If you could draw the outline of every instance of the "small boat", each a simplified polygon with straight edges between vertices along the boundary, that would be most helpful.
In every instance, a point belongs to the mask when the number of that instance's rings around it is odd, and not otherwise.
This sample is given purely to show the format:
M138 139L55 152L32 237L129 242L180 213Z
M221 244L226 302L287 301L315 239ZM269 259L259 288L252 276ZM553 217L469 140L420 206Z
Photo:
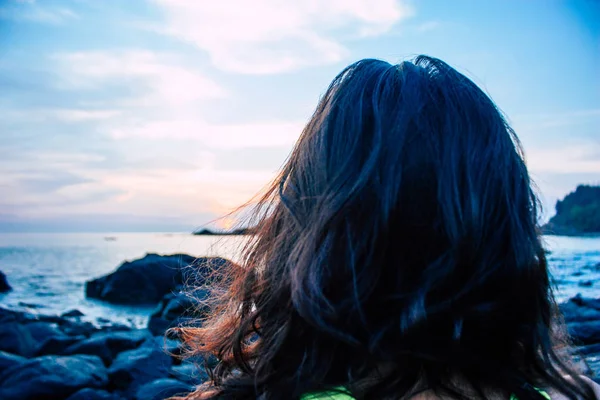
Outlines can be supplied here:
M112 236L111 236L104 237L104 240L107 241L116 241L117 239L117 237Z

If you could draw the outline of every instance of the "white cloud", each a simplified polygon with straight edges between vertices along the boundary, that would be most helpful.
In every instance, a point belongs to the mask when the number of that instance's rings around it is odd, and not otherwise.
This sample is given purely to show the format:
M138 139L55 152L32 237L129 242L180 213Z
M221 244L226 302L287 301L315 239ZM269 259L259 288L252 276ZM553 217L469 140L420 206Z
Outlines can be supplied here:
M79 18L78 14L66 7L47 7L41 6L34 1L28 1L16 0L18 1L9 2L9 5L0 9L0 19L10 19L18 21L27 21L51 24L61 24Z
M0 177L0 186L6 195L0 200L0 213L19 210L19 215L40 216L60 215L68 208L68 214L120 214L134 216L149 215L185 218L197 224L208 222L196 219L198 215L208 213L215 217L224 215L251 198L256 192L274 177L275 171L257 170L220 170L215 167L216 155L203 151L195 154L191 151L184 156L194 158L187 167L172 167L159 158L155 166L147 168L139 166L132 168L109 169L91 167L87 163L102 161L102 157L91 154L76 154L43 152L27 154L27 158L17 163L0 161L0 167L4 172Z
M526 154L526 158L529 169L536 173L549 172L566 174L569 173L596 173L600 175L600 159L597 154L600 154L600 145L589 143L590 144L570 145L565 145L561 147L553 148L546 148L532 147Z
M413 9L404 2L393 0L301 0L284 2L275 0L236 1L154 0L165 11L166 27L160 26L157 30L193 44L206 51L214 64L223 70L248 74L266 74L288 71L307 66L336 63L349 53L339 41L333 38L333 33L347 33L351 36L370 36L385 33L395 24L413 14Z
M176 108L191 102L198 100L220 98L226 97L227 93L224 88L195 69L184 65L178 58L172 55L141 50L131 50L129 51L98 51L58 54L53 57L63 62L62 84L68 88L101 88L111 81L117 80L124 85L139 89L146 89L144 95L136 95L120 103L129 106L145 106L158 105L162 107Z
M109 119L117 116L122 113L118 110L97 110L75 109L59 109L52 112L59 119L68 122L93 121Z
M192 140L212 148L223 148L232 149L237 148L276 147L291 146L298 138L304 126L303 122L286 122L282 121L223 125L210 124L200 120L165 120L161 121L154 121L135 126L122 126L111 130L110 135L116 139L136 138L148 140Z

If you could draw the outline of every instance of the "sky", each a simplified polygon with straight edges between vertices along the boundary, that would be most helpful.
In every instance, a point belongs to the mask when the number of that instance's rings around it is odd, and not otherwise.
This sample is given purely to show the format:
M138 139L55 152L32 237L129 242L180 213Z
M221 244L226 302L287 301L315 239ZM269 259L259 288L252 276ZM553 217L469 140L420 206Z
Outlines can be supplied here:
M285 160L327 85L344 66L362 58L378 58L396 63L421 53L441 58L470 77L489 94L507 116L524 145L527 163L544 205L546 219L553 214L555 202L581 183L600 184L600 1L517 0L255 0L251 1L209 0L0 0L0 231L189 231L209 223L226 229L233 221L225 216L265 187Z

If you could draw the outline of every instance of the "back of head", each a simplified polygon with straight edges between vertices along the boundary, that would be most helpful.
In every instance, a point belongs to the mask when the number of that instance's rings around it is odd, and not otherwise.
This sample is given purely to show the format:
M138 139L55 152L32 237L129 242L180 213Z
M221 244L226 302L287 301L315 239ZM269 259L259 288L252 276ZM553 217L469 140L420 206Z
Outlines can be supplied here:
M256 208L257 234L249 241L243 267L229 272L227 292L202 330L192 332L197 351L214 353L222 360L213 373L215 398L297 398L306 393L343 385L360 398L403 398L425 388L459 398L466 396L455 383L467 382L470 389L518 395L521 400L540 398L531 385L552 386L568 395L586 394L576 376L571 384L561 376L568 368L553 351L555 333L552 328L554 305L544 253L537 230L537 204L516 136L491 100L474 83L438 59L422 56L395 66L379 60L362 60L346 68L330 85L277 180Z

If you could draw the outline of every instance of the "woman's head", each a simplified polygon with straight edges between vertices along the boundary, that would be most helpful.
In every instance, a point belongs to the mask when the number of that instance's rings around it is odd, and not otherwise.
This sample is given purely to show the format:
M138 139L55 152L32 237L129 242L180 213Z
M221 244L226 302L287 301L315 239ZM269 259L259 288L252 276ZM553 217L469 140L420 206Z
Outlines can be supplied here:
M490 98L470 80L438 59L422 56L395 66L370 58L351 65L334 78L277 179L255 209L257 233L249 242L241 268L228 271L227 291L203 329L186 332L195 350L214 354L222 361L213 372L214 386L220 396L231 398L298 398L303 393L344 385L364 398L398 398L412 390L429 389L452 394L457 379L479 388L517 394L523 400L537 395L527 384L547 384L571 393L577 389L562 379L565 367L554 353L552 323L554 305L544 253L537 229L537 204L517 137Z

